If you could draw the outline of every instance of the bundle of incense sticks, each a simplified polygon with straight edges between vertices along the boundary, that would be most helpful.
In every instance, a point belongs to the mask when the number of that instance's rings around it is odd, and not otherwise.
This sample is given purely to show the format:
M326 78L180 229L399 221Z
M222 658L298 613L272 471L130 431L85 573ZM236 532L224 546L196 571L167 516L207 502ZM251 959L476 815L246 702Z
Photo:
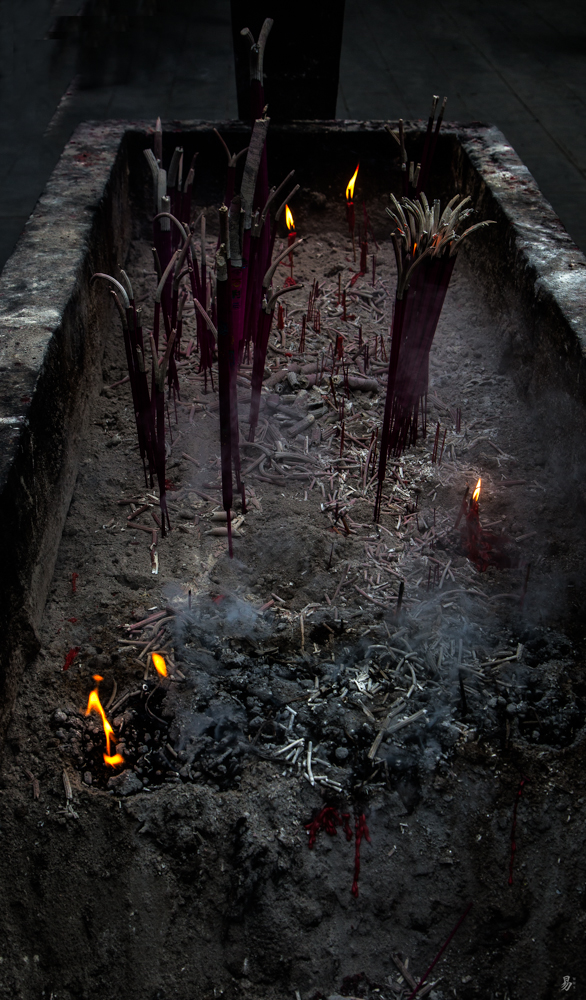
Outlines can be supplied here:
M423 191L418 200L402 199L401 203L391 194L392 206L387 211L395 225L392 235L397 267L397 285L392 330L386 398L382 430L374 520L379 519L387 459L391 453L398 457L403 450L417 440L419 414L421 410L425 430L430 351L453 269L457 252L463 240L474 231L492 224L489 220L478 223L459 234L456 227L474 211L469 206L470 198L456 195L442 212L439 200L430 205Z
M175 358L179 357L181 345L181 313L179 309L179 284L183 275L181 267L173 272L167 270L174 252L181 246L185 253L181 261L186 268L191 281L193 297L206 309L208 296L206 271L205 240L206 224L204 215L200 216L201 254L199 264L192 245L194 230L190 229L193 190L197 152L193 156L189 170L183 182L183 150L180 146L174 149L168 169L163 168L162 125L159 117L155 127L153 150L143 150L153 177L155 216L153 226L153 251L155 268L159 281L166 272L167 278L163 285L160 300L156 305L153 335L158 349L160 319L162 314L167 341L172 328L176 330L175 348L170 359L168 377L174 393L178 395L179 391ZM200 362L200 371L204 371L204 382L206 391L208 374L212 382L213 343L209 329L200 312L196 311L196 323ZM192 238L188 247L184 244L191 232ZM234 167L239 155L234 158Z
M267 350L274 310L281 294L304 287L289 280L282 289L273 289L273 280L281 261L304 241L296 239L272 262L279 217L300 186L294 186L271 219L270 210L294 174L292 170L278 188L268 188L266 141L269 120L264 113L264 95L262 89L262 54L272 21L266 19L257 44L246 28L243 33L252 38L251 89L253 110L262 112L254 121L249 145L237 155L231 154L219 133L228 157L225 203L220 208L220 234L215 261L215 284L208 285L205 243L205 216L190 224L195 155L186 182L182 184L183 151L176 147L167 171L162 166L162 127L159 119L154 133L154 150L144 151L153 176L156 213L154 221L154 257L157 280L152 331L147 338L151 348L151 387L149 392L140 310L135 307L131 284L125 272L121 271L123 282L101 272L93 276L109 280L122 319L125 348L140 450L147 484L157 477L163 521L170 527L165 496L165 378L169 395L179 396L180 389L176 361L181 346L182 318L189 294L182 282L187 278L196 315L200 364L206 383L217 346L221 457L222 501L227 517L229 551L232 556L231 511L233 500L233 476L245 510L245 499L240 467L236 374L245 351L254 345L250 418L250 440L254 440ZM237 159L246 154L240 190L235 192ZM201 255L199 261L193 245L200 224ZM163 355L159 357L161 339Z
M100 272L93 275L92 282L99 277L105 279L113 285L112 293L121 318L127 363L138 437L139 447L147 486L149 477L152 486L155 474L159 485L162 535L166 534L166 525L170 527L166 498L165 457L165 382L176 337L176 329L171 330L162 358L159 358L158 346L155 341L154 332L149 335L152 357L151 374L151 389L149 393L145 361L145 350L140 309L136 307L131 283L125 271L121 270L122 283L111 276ZM177 252L171 260L157 287L155 298L155 308L160 305L164 284L175 262Z

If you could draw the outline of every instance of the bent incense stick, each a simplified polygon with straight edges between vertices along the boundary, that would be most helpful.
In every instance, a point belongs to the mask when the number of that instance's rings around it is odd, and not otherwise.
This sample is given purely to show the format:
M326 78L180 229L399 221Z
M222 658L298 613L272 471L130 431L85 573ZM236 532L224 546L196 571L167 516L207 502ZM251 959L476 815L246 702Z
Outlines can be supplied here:
M263 302L261 313L261 317L255 350L253 368L251 380L251 404L249 416L249 442L254 442L260 407L260 400L266 355L275 306L279 297L292 291L298 290L304 286L299 284L293 286L289 285L282 288L269 298L268 293Z
M261 388L273 314L277 298L282 294L302 288L300 284L290 285L283 288L271 297L268 292L275 272L282 260L301 245L305 240L299 239L291 247L287 247L269 268L264 277L262 284L265 291L265 299L263 303L255 347L251 385L251 405L249 417L249 441L254 441L259 412Z
M228 159L228 164L224 204L230 204L234 195L236 169L237 163L241 157L247 153L249 147L246 147L235 154L231 154L226 142L218 130L214 128L214 132L224 148Z

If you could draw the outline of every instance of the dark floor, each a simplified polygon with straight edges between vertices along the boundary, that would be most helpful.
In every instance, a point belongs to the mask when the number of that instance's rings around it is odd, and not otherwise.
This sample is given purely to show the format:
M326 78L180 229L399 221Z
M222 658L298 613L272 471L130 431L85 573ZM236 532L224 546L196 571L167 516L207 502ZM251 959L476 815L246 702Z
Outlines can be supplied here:
M462 0L422 0L416 5L399 5L388 0L363 0L355 5L347 2L337 115L346 118L426 117L432 92L449 95L448 118L464 121L479 120L498 124L528 166L578 245L586 252L586 4L571 0L514 0L471 4ZM224 118L237 116L231 36L229 0L176 0L168 5L171 15L149 15L157 0L134 0L140 15L125 16L125 0L113 5L115 16L100 16L109 0L94 0L95 17L77 17L83 0L0 0L0 267L6 261L66 141L77 122L86 118Z

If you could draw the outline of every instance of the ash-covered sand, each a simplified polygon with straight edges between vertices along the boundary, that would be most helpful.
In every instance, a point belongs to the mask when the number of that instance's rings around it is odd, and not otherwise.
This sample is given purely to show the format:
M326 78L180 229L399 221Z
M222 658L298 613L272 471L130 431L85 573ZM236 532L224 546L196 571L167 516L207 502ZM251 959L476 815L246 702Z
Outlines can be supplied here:
M86 452L63 536L36 663L23 681L4 756L0 795L2 914L0 997L108 998L310 998L324 996L407 997L411 991L391 956L400 955L417 982L471 901L474 906L431 977L433 998L558 996L565 975L583 981L582 944L586 905L583 844L584 683L582 627L581 415L560 397L535 400L531 388L531 343L518 317L491 314L463 256L458 261L432 351L427 438L389 466L380 528L371 524L375 486L365 460L384 404L385 364L394 290L394 265L381 220L375 287L370 270L349 287L355 266L342 229L313 237L296 258L294 274L306 287L288 296L285 329L271 337L266 397L256 438L270 454L245 477L249 505L228 559L226 539L212 535L211 512L220 506L217 397L204 389L194 352L181 363L182 402L170 407L169 504L172 532L157 539L158 574L150 571L157 492L144 487L127 384L108 388L125 376L121 331L114 316L104 362L104 389L95 403ZM464 491L481 477L481 521L507 536L514 568L479 573L467 559L454 525ZM311 852L305 827L325 804L367 820L371 841L362 843L359 897L352 897L355 842L321 832ZM96 672L125 766L106 771L99 718L83 714ZM127 264L148 327L153 286L149 244L136 242ZM331 344L341 332L350 375L370 380L369 391L345 390L341 370L330 385ZM308 323L304 356L296 353L313 278L319 281L320 336ZM164 653L173 679L156 686L148 648ZM248 367L238 379L242 438L247 438ZM518 805L513 884L508 885L514 801L525 777ZM430 462L437 420L444 445L441 465ZM337 300L338 273L347 292L347 321ZM241 447L244 470L264 452ZM185 354L195 326L189 311L182 338ZM357 351L360 325L371 363ZM131 626L158 612L165 615L131 632ZM403 608L396 610L399 582L405 581ZM340 407L344 416L344 449L340 457ZM313 416L299 436L288 429ZM300 211L309 230L320 222Z

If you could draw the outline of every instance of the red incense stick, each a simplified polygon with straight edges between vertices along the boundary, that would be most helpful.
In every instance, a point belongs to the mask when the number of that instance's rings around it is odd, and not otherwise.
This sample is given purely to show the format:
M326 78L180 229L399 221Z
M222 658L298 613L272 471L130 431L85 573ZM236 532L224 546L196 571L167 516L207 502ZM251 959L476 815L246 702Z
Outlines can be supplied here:
M434 959L422 978L409 996L407 1000L413 1000L419 992L421 988L425 983L433 969L448 946L473 906L472 900L468 905L465 911L458 921L447 939Z

